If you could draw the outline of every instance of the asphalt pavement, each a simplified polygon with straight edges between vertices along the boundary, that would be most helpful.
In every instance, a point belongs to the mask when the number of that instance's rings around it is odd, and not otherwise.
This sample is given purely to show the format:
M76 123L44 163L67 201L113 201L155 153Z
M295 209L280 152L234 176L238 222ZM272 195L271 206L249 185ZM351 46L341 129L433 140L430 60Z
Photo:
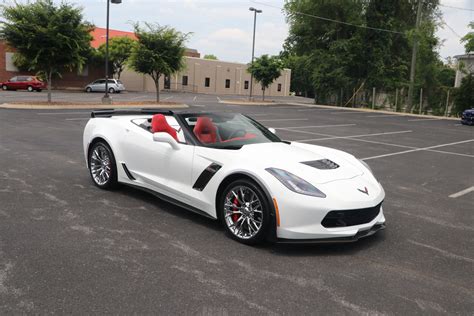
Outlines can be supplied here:
M280 137L344 150L364 159L371 167L387 193L384 208L388 229L352 244L302 245L265 244L257 247L244 246L228 238L218 223L162 201L146 193L125 187L115 191L102 191L93 185L85 165L82 149L82 133L89 115L87 110L0 110L0 314L177 314L196 315L273 314L380 314L399 315L474 314L474 127L460 125L458 121L350 111L341 109L283 105L261 106L238 106L219 104L216 96L169 94L175 99L190 105L191 109L243 112L276 129Z

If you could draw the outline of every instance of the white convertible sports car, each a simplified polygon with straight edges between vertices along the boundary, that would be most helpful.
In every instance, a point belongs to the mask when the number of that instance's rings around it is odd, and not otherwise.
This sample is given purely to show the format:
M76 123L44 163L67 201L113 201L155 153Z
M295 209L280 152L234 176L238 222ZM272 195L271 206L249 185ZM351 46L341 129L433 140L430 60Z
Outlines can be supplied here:
M282 141L272 129L268 129L254 120L241 114L192 112L174 112L152 109L138 110L104 110L92 112L92 117L85 128L83 142L85 156L92 180L101 189L112 189L120 183L137 187L151 192L163 199L211 218L220 220L230 236L243 243L252 244L266 240L282 242L311 242L354 241L373 234L386 226L382 206L385 195L383 188L375 178L367 164L344 152L330 148L295 142Z

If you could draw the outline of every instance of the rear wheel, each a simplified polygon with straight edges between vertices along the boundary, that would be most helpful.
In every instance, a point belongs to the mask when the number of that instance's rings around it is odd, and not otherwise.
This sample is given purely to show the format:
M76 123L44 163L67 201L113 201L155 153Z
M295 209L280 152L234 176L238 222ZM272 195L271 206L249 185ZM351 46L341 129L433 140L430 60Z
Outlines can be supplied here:
M115 89L113 88L109 88L108 91L110 94L114 94L115 93Z
M34 90L35 89L31 86L28 86L27 89L28 92L33 92Z
M5 91L9 90L7 89L9 88L5 85L2 85L2 89Z
M268 230L270 219L269 215L270 211L266 196L262 189L252 181L245 179L241 179L230 183L222 192L219 205L219 210L221 213L225 228L232 238L244 244L256 244L264 240Z
M95 185L102 189L112 189L118 186L116 163L115 158L111 149L109 145L103 141L99 141L94 143L89 151L88 161L89 165L89 169L91 177Z

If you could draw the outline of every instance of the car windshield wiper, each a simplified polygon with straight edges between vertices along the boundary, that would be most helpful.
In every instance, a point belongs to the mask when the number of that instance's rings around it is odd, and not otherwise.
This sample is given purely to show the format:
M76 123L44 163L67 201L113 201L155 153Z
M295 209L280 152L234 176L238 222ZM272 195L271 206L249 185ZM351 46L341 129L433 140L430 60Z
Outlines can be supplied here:
M226 149L237 150L242 148L244 146L242 145L228 145L226 146L219 146L215 148L220 149Z

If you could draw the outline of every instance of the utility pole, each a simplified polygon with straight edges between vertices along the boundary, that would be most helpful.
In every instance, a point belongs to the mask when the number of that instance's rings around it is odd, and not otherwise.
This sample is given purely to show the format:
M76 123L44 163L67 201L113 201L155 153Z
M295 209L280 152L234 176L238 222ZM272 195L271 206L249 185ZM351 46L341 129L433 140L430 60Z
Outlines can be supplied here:
M263 11L252 7L248 9L254 12L254 19L253 36L252 55L251 65L253 65L254 61L255 46L256 26L257 13L262 13ZM250 86L249 101L252 101L253 85L253 75L251 74L250 82Z
M415 30L413 47L412 51L412 55L410 73L410 81L408 93L408 105L407 110L410 112L413 104L413 95L415 75L416 64L418 45L418 33L419 27L421 20L423 0L418 0L418 5L417 10Z

